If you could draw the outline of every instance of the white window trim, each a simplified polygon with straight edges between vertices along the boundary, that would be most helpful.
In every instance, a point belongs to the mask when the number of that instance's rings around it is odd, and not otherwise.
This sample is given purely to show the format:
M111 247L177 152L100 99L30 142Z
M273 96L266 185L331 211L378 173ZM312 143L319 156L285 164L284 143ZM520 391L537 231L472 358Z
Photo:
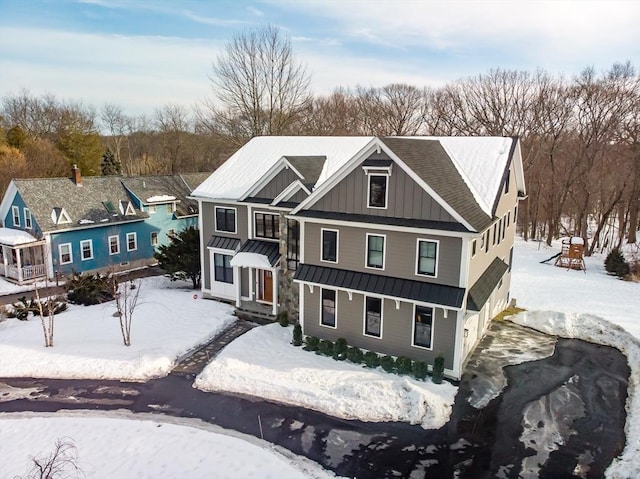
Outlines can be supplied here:
M127 251L135 251L138 249L137 246L137 233L135 232L126 233L126 235ZM129 246L130 240L129 242L130 237L133 237L134 244L135 243L134 248L130 248Z
M71 243L63 243L58 245L59 261L59 265L64 265L73 263L73 254L72 247ZM62 261L62 248L66 245L69 249L69 256L70 260L65 262Z
M20 216L19 207L14 205L12 207L13 225L18 227L21 226L20 221Z
M322 327L332 329L337 329L338 317L338 299L339 291L335 289L321 287L319 289L320 309L319 322L319 326ZM323 299L322 294L324 290L334 291L335 295L334 306L334 319L335 325L333 326L323 324Z
M136 215L135 210L131 202L126 202L126 208L124 214L126 216L132 216Z
M411 343L411 347L431 351L433 351L434 342L434 338L435 322L436 322L435 315L435 308L428 306L419 305L415 303L413 305L413 313L411 327L412 334ZM428 308L432 310L432 316L431 335L430 342L431 346L430 348L423 346L415 344L415 326L417 307L421 307Z
M374 296L364 295L363 308L363 334L364 336L380 340L383 338L384 326L384 298L378 296ZM367 298L380 299L381 304L380 319L380 336L375 336L366 332L367 326Z
M148 205L148 213L151 214L155 214L157 211L157 205L153 204L152 205Z
M233 250L228 250L217 248L209 248L210 254L211 270L211 282L216 283L222 285L227 285L231 284L235 286L236 284L236 276L235 269L232 265L232 282L230 283L225 282L216 280L215 275L215 255L231 256L233 258L236 252Z
M31 213L29 208L25 207L24 206L23 210L25 222L25 228L28 229L32 229L32 218Z
M176 206L174 202L172 202L166 204L166 213L172 215L176 210Z
M155 246L154 247L159 245L158 232L156 231L154 231L150 233L150 242L151 246ZM155 245L153 239L154 235L156 240Z
M386 234L370 233L366 233L365 248L365 268L377 271L384 271L386 263L386 253L387 247L386 238ZM382 267L380 268L368 265L369 249L369 237L372 236L383 237Z
M92 240L88 239L89 240L81 240L80 243L80 252L81 260L83 261L90 260L94 258L93 249L93 245ZM84 251L83 246L84 245L82 244L89 243L90 256L86 258L84 257L83 253Z
M440 249L440 241L432 239L424 238L418 238L416 242L416 263L415 274L420 277L431 278L437 278L438 276L439 257ZM427 242L436 243L436 248L435 267L433 275L423 273L419 273L419 254L420 242Z
M222 233L226 233L237 234L237 227L238 215L236 207L226 206L214 206L214 231ZM232 231L222 230L218 229L217 218L217 209L234 209L234 230Z
M390 175L385 172L373 172L373 171L367 174L368 181L367 188L367 208L371 209L386 210L388 207L389 182ZM370 200L371 184L371 178L374 176L380 176L386 178L385 192L385 206L382 207L378 206L371 206Z
M320 254L320 261L326 263L335 264L339 262L339 230L335 229L325 228L321 228L321 232L320 245L321 249ZM323 236L325 231L336 232L336 261L324 260L323 257L323 252L324 245Z
M120 246L119 235L113 235L108 237L108 248L109 254L110 256L119 254L120 252ZM115 237L116 241L117 251L112 253L111 248L111 239Z

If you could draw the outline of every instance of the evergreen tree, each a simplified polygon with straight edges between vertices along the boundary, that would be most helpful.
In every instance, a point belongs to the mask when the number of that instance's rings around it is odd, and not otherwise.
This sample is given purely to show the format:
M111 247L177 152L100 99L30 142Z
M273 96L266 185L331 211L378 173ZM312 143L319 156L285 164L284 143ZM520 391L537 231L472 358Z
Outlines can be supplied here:
M121 164L115 157L112 151L108 147L102 157L101 167L102 175L107 176L120 175L122 169Z
M154 256L158 261L159 267L167 272L172 280L192 280L194 290L200 287L201 274L200 255L200 243L199 230L191 227L176 234L169 245L160 245Z

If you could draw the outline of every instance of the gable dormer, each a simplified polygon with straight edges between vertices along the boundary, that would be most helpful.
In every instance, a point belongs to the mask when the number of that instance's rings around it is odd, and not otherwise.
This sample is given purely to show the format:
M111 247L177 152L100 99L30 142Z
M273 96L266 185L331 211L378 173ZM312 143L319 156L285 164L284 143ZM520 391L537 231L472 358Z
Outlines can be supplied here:
M132 203L130 201L124 200L120 200L119 205L120 213L125 216L135 216L135 210Z
M71 223L71 219L67 212L66 212L64 208L60 207L53 207L51 214L51 218L54 224L57 225L63 224L67 224Z

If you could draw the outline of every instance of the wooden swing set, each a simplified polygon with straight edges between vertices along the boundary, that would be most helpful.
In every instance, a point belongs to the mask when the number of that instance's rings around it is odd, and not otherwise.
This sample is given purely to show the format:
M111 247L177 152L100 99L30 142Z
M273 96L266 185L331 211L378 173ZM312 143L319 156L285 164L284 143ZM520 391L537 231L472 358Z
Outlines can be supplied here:
M584 261L584 240L580 237L568 237L562 239L562 246L560 254L556 257L555 265L561 267L568 268L566 269L583 270L586 274L586 267Z

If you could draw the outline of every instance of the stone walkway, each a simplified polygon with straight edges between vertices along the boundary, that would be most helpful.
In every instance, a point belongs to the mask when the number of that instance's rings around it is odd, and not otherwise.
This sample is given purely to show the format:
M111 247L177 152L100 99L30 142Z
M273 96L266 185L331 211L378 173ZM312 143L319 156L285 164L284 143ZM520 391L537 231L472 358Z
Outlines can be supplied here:
M240 336L259 325L239 318L234 324L208 342L196 349L190 352L178 362L170 374L191 377L197 376L214 357L225 347L231 342Z

